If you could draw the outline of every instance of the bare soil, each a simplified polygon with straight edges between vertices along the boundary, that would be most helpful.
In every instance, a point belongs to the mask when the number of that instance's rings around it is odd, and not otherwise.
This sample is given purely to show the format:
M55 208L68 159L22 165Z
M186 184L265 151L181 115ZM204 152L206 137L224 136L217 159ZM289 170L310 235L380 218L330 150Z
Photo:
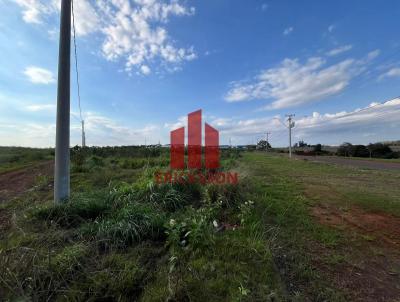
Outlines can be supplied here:
M338 229L350 234L355 235L347 245L340 247L338 252L346 259L337 265L328 265L317 258L315 260L317 267L329 273L337 286L346 290L351 296L351 301L400 301L400 218L383 213L371 213L355 207L345 210L333 205L319 205L312 208L312 215L321 223Z
M52 177L54 169L53 165L53 161L49 161L18 170L4 173L0 174L0 203L10 199L15 198L21 195L26 192L34 186L38 176L45 176Z

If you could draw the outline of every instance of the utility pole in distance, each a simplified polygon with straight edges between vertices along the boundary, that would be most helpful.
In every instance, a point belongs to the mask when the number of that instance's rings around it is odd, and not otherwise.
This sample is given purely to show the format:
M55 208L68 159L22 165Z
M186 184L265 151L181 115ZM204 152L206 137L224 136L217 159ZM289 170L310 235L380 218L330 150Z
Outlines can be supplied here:
M82 125L82 146L83 148L86 147L86 140L85 131L85 127L84 120L81 121Z
M268 148L269 144L269 136L271 133L272 132L267 132L266 135L266 142L267 142L266 146L266 150L268 153L268 149L269 147Z
M57 106L56 137L55 160L54 193L54 202L57 204L68 198L70 193L70 154L69 150L70 138L70 55L71 33L71 0L62 0L61 4L60 33L59 52L58 75Z
M296 123L292 120L295 115L296 114L290 114L285 116L288 117L288 121L289 137L289 157L292 158L292 128L294 128L295 124Z

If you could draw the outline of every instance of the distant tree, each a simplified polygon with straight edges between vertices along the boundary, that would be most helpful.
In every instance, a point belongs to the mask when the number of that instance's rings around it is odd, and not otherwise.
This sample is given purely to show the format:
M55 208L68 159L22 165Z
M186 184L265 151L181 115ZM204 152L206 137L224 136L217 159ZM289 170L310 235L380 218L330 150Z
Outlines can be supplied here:
M337 155L340 156L352 156L353 146L351 143L346 142L341 145L340 146L337 151Z
M298 142L298 146L301 147L306 147L309 145L302 140Z
M369 155L370 153L372 157L379 158L390 158L395 157L395 155L391 148L388 145L380 143L376 143L374 144L369 144L368 147Z
M268 149L272 148L271 147L270 143L265 140L260 140L257 145L257 149L262 150L266 150L268 146Z
M351 156L358 157L369 157L369 151L367 147L363 145L354 145L352 149Z
M313 151L317 153L321 153L322 151L322 145L320 144L318 144L314 146Z

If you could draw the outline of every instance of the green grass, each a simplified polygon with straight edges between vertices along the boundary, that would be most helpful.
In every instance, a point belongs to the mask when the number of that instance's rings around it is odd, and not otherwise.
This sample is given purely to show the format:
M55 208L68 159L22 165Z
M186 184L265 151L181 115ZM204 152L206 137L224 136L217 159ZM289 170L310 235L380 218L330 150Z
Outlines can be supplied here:
M0 147L0 173L8 172L30 166L40 161L49 160L53 158L53 150L49 149L34 149L30 148L8 147Z
M72 166L72 196L68 203L53 206L51 192L44 179L38 179L38 189L25 194L15 201L2 204L0 209L12 219L0 240L0 297L11 300L109 301L240 301L349 301L348 293L330 280L330 276L324 267L334 267L352 260L352 255L345 254L341 247L350 242L348 234L320 224L310 215L310 208L322 202L348 207L355 206L400 214L399 199L398 174L382 171L367 171L295 160L253 152L238 154L223 153L223 169L239 171L240 185L199 185L190 183L157 185L154 181L154 172L166 168L168 160L165 155L150 157L117 157L104 155L102 150L95 150L101 157L95 154L79 158ZM375 238L364 236L361 240L368 243ZM129 153L129 148L116 151Z
M367 158L357 157L350 157L350 159L360 160L371 161L381 162L396 163L400 163L400 159L398 158L387 159L381 158L371 158L365 157Z
M335 247L344 240L340 233L330 228L318 224L309 214L309 206L314 202L305 197L300 184L294 180L295 175L290 174L295 168L289 160L281 157L270 157L260 153L249 153L244 156L242 170L248 171L249 177L253 185L252 194L258 208L256 212L261 214L261 220L270 230L271 249L277 266L284 272L282 278L288 286L289 293L299 301L308 300L311 296L314 301L345 301L344 293L325 280L326 276L315 265L312 260L312 255L320 253L317 249L330 249L329 257L336 257ZM323 170L327 167L319 167Z
M280 301L286 299L284 288L274 264L269 245L268 229L259 220L253 204L247 201L248 184L237 186L204 186L188 183L158 185L154 183L154 172L165 167L166 158L119 158L90 156L76 159L72 167L72 195L70 201L57 206L53 205L48 187L28 193L13 203L5 203L2 207L15 217L0 243L0 286L0 296L10 300L20 299L43 300L50 298L56 300L91 301L102 299L125 301L164 301L168 298L172 301L204 301L207 297L219 301ZM239 155L224 155L224 168L236 166ZM217 231L224 223L236 227Z
M275 156L260 157L262 154L253 154L253 156L264 162L268 170L264 173L288 178L294 183L298 185L299 190L312 201L336 204L344 207L354 206L358 206L367 210L379 211L400 216L400 174L396 171L388 171L367 169L363 169L299 160L289 160L285 157Z

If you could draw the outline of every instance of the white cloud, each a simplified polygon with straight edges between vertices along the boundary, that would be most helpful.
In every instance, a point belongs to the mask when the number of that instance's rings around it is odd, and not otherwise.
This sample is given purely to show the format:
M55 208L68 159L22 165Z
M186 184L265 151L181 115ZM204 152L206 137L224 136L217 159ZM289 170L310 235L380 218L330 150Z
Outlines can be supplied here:
M400 77L400 69L399 67L395 67L393 68L392 68L386 72L379 76L380 81L381 80L385 78L394 77Z
M82 36L97 33L103 37L101 48L103 56L109 61L123 60L128 71L135 69L141 71L143 65L148 66L154 64L166 67L166 70L176 70L175 66L187 61L191 61L197 57L193 47L177 47L175 41L170 37L166 26L172 17L189 16L195 14L195 9L181 4L179 0L172 0L167 2L158 0L136 0L132 1L114 0L100 0L96 1L80 0L75 2L75 10L77 35ZM51 0L51 5L46 0L14 0L22 8L25 21L29 23L41 23L49 16L59 12L60 0ZM175 65L172 69L164 65Z
M270 6L266 3L263 3L261 7L262 12L263 11L266 11L269 7Z
M194 8L188 8L175 1L168 3L152 0L136 0L136 6L131 6L130 2L122 1L115 1L111 4L103 2L104 6L102 10L109 19L106 26L103 31L106 36L105 41L102 48L104 56L109 60L115 60L121 58L126 58L126 68L129 70L137 66L157 60L162 63L171 64L178 64L184 61L189 61L195 59L196 55L192 47L188 48L177 48L173 44L164 25L168 22L171 17L178 16L192 15L194 12Z
M30 66L25 69L23 73L28 77L29 81L35 84L50 84L55 82L55 79L52 72L46 69L34 66Z
M398 118L400 111L400 97L382 104L378 103L372 103L368 106L348 112L344 111L331 114L322 114L315 112L309 117L305 117L297 120L296 132L298 137L313 139L317 139L330 144L338 144L344 141L348 140L354 143L366 143L376 141L393 140L398 138L397 130L400 125L400 121ZM368 137L371 141L366 141L364 137ZM371 132L374 133L371 137Z
M76 32L77 36L84 36L94 32L98 31L101 23L100 18L95 9L88 0L81 0L77 1L74 1L75 20Z
M151 73L151 69L146 65L142 65L140 68L142 74L147 75L149 75Z
M331 24L328 28L328 31L331 33L335 30L336 26L332 24L332 26Z
M385 140L393 140L398 138L398 127L400 127L400 120L397 118L400 113L400 97L382 104L380 103L372 103L368 106L347 112L345 111L322 114L315 111L308 117L295 118L296 122L296 126L293 130L293 141L297 140L304 139L309 143L339 144L345 141L350 141L354 143L361 143L365 144ZM246 144L254 142L258 139L265 136L266 131L272 132L271 139L273 146L287 146L288 136L288 129L282 124L286 121L279 115L274 117L246 119L222 118L214 118L208 122L219 130L222 143L227 143L230 137L235 144Z
M288 35L295 29L293 27L289 27L285 29L283 33L283 35Z
M28 23L34 23L39 24L43 22L44 17L53 13L56 11L56 6L54 1L48 2L50 1L34 0L13 0L22 8L23 20Z
M376 50L369 52L367 55L366 61L370 61L374 59L380 55L380 51L381 50L377 49Z
M139 128L133 128L123 125L108 117L92 112L87 112L85 116L86 136L88 145L104 146L111 145L133 145L144 144L146 139L148 144L156 144L161 139L160 128L155 125L149 125ZM44 147L54 147L55 139L55 130L56 128L54 123L41 123L26 121L11 123L0 123L0 137L1 145L6 146ZM71 146L80 144L81 140L81 126L73 120L71 120Z
M293 130L293 141L304 139L309 143L338 144L347 141L354 143L365 143L387 140L394 140L398 138L398 130L400 123L398 116L400 112L400 97L385 103L372 103L366 107L347 112L345 111L323 114L315 112L306 117L296 118L296 126ZM129 127L98 113L88 112L85 117L88 144L101 146L114 145L127 145L144 144L145 140L150 144L156 144L160 140L164 143L169 143L169 131L187 125L187 116L182 116L174 123L166 124L162 127L152 124L137 128ZM227 144L231 138L233 144L244 144L255 143L257 139L264 138L266 131L272 132L270 139L273 146L287 146L287 129L283 124L283 117L278 115L264 118L253 118L247 119L215 117L207 116L203 118L220 132L220 144ZM41 147L54 146L55 136L55 125L51 123L35 123L22 121L18 123L0 123L0 140L2 145L11 145ZM71 131L71 145L80 144L80 124L72 120Z
M328 52L327 53L328 56L335 56L348 51L352 49L352 45L345 45L331 50Z
M93 112L88 112L85 116L85 124L88 144L101 146L110 145L127 145L144 144L146 139L148 144L157 144L160 138L160 128L156 125L146 125L141 128L133 128L125 126L110 118ZM76 135L78 138L77 142L79 142L79 137L80 125L76 124L75 129Z
M56 106L55 104L32 104L34 105L29 105L25 106L25 110L33 112L44 111L51 111L55 110Z
M251 81L234 83L232 88L228 92L225 97L226 101L231 102L248 101L256 99L270 99L274 101L265 109L279 109L293 107L323 99L337 94L343 91L349 84L351 79L360 74L366 67L369 62L379 54L379 51L372 51L362 60L347 59L335 64L328 65L325 59L318 57L313 57L301 64L298 59L284 59L277 67L268 69L261 72Z
M44 23L47 17L59 13L61 4L60 0L14 0L22 9L23 20L28 23L32 23L37 24ZM80 0L78 1L74 1L74 9L76 20L75 21L77 35L83 36L99 30L100 20L94 8L89 0Z

